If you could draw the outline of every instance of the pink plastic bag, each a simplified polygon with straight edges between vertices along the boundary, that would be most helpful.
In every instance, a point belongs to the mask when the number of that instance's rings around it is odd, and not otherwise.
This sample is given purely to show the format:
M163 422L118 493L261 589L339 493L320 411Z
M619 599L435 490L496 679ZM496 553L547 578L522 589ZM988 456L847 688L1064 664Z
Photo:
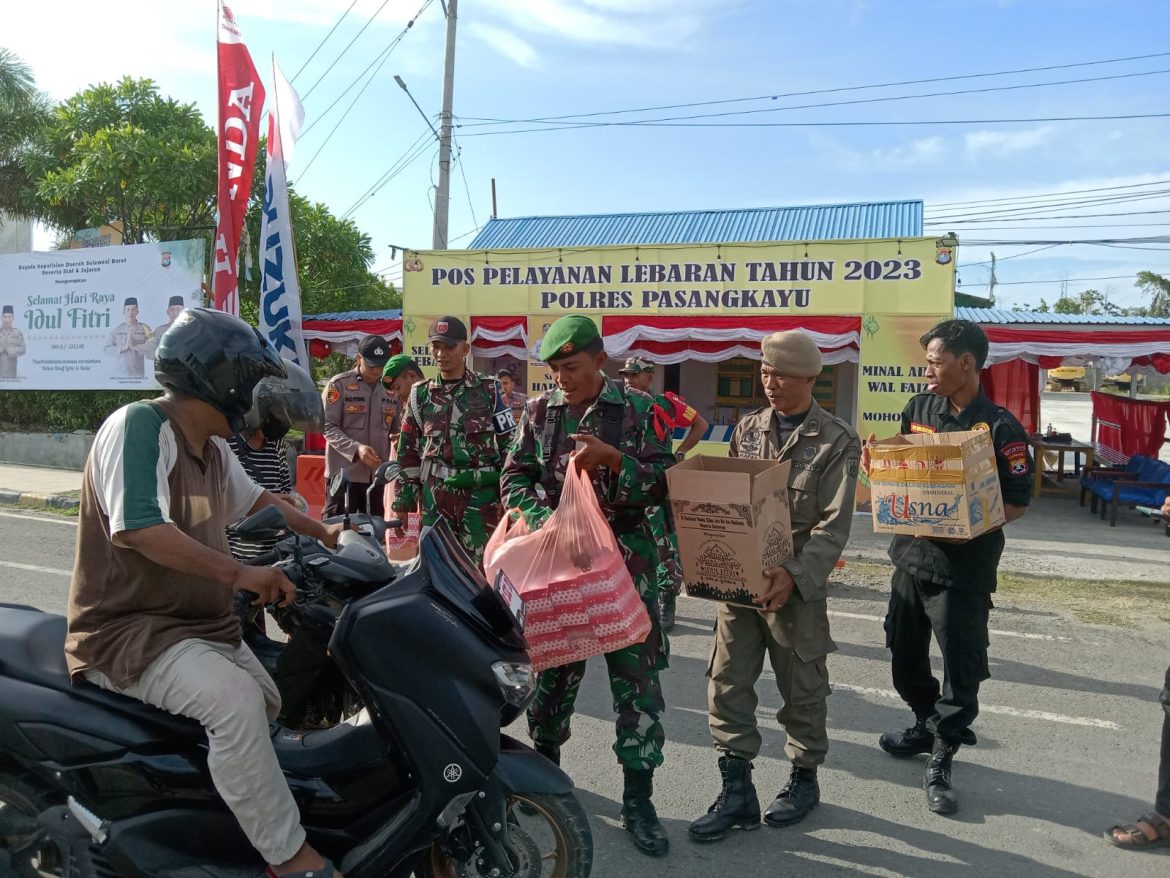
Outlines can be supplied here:
M529 534L523 520L513 524L506 515L490 538L485 554L485 573L491 583L501 569L524 598L526 619L525 634L535 669L541 670L613 651L644 641L651 629L650 618L622 558L620 546L602 512L587 473L578 472L574 454L571 458L559 505L540 530Z
M421 528L421 516L418 512L407 513L403 522L403 536L399 538L393 529L387 530L385 538L387 556L390 560L401 561L410 560L418 554L418 544ZM384 518L388 519L396 517L392 511L392 505L396 497L396 481L390 481L385 485L383 499ZM394 460L396 456L396 450L392 445L389 459Z

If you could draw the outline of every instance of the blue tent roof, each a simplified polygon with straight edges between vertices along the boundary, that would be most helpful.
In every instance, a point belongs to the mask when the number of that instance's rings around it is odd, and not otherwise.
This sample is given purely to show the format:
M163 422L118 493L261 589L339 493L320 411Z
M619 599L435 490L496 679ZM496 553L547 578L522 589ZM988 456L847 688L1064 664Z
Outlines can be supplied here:
M347 321L366 320L385 320L400 319L403 311L395 309L393 310L382 310L334 312L304 315L304 320L343 320Z
M923 236L923 202L919 200L903 201L740 209L564 216L538 216L489 220L467 249L516 249L548 247L798 241L915 237Z
M960 307L955 307L955 317L982 324L1052 324L1075 325L1139 325L1170 326L1170 318L1072 314L1064 314L1048 312L1026 312L996 309Z

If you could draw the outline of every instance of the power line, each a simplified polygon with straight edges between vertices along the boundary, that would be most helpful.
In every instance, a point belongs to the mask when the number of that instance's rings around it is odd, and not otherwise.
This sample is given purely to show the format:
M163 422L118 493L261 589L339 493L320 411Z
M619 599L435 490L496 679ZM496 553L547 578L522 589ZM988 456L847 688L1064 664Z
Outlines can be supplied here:
M357 33L327 68L302 97L302 101L308 98L312 92L334 68L341 59L350 49L361 35L388 4L390 0L384 0L378 8L370 17Z
M727 128L789 128L915 126L975 125L1057 122L1112 121L1168 118L1170 113L1151 113L1147 114L1131 114L987 119L911 120L793 122L766 122L744 123L731 122L713 123L662 123L656 122L634 123L623 123L623 127L712 129ZM547 132L598 127L590 125L567 125L541 128L500 130L462 133L463 138Z
M969 211L956 209L945 210L940 213L933 213L927 218L946 219L954 217L978 217L991 218L1042 211L1063 210L1072 208L1091 207L1115 204L1130 204L1142 201L1163 199L1170 193L1170 189L1160 189L1141 193L1111 194L1057 201L1024 203L994 208L975 208Z
M478 229L479 224L475 212L468 182L466 177L462 160L462 148L452 139L456 146L456 162L459 168L466 194L473 223L474 223Z
M598 116L680 109L795 97L804 97L816 95L952 81L1066 69L1157 58L1170 56L1170 51L1128 57L999 71L872 84L736 98L606 111L539 117L522 120L525 124L538 122L588 118L593 118Z
M426 131L389 167L354 203L342 216L349 217L368 201L376 195L380 189L401 173L431 147L431 141Z
M1059 245L1052 244L1030 250L1025 252L997 258L996 262L1001 262L1012 259L1030 255L1046 250L1051 249ZM959 269L975 267L992 264L991 260L981 262L960 264L955 267Z
M341 24L356 4L358 0L353 0L349 6L330 30L313 51L307 59L293 76L289 83L295 83L295 81L304 70Z
M996 280L996 286L1007 285L1018 285L1051 284L1067 282L1071 283L1092 281L1107 280L1134 279L1137 273L1125 275L1117 276L1089 277L1079 278L1061 278L1053 280L1038 280L1006 282ZM976 282L968 285L981 286L987 286L986 282L982 283Z
M1145 215L1168 214L1170 210L1150 210L1146 211L1137 211L1090 214L1069 214L1051 217L1008 217L988 219L973 219L969 220L957 219L946 219L924 222L924 225L942 225L946 224L965 225L980 224L990 222L1013 222L1017 221L1026 222L1041 219L1072 219Z
M572 127L620 127L727 117L792 111L802 109L815 109L884 103L914 99L979 94L1133 78L1170 73L1170 69L1157 70L1039 83L1027 83L971 89L855 99L843 101L748 109L624 121L616 120L577 123ZM521 119L491 119L479 117L465 117L479 119L481 124L492 125L537 124Z
M1080 194L1129 189L1158 185L1170 184L1170 178L1142 183L1074 190L1067 190L1063 192L1047 193L1042 193L1031 195L1007 196L998 198L968 201L961 201L937 203L932 204L932 208L979 205L1005 201L1029 200Z

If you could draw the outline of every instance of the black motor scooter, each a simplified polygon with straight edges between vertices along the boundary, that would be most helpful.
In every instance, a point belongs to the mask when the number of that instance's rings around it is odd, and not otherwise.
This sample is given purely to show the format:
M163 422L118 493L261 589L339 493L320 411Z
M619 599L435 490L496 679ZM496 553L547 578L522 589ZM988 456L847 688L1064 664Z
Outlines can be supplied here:
M549 761L500 732L532 700L535 682L522 633L522 606L505 580L489 588L444 523L423 531L418 559L405 571L395 567L380 548L386 522L357 515L335 552L301 536L280 543L281 566L297 586L295 609L317 625L331 624L329 654L365 709L332 728L306 732L273 726L273 742L312 844L353 878L430 878L462 876L588 878L592 864L592 834L569 779ZM0 872L26 878L50 874L82 878L242 878L259 875L264 866L214 789L207 771L205 732L199 724L87 684L71 685L63 658L65 619L27 607L0 604ZM282 512L266 506L239 527L257 536L284 525Z

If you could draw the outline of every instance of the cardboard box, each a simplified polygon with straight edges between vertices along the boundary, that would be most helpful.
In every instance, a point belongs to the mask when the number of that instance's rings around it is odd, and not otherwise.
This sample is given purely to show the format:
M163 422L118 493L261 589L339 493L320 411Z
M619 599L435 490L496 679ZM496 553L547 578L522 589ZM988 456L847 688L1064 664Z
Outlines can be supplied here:
M901 435L870 446L870 473L874 532L950 538L968 539L1004 525L1005 519L999 477L990 433L983 431Z
M737 459L697 455L667 469L668 486L678 540L684 582L689 596L756 608L753 599L766 591L763 570L778 567L793 556L787 486L790 464L786 461Z

